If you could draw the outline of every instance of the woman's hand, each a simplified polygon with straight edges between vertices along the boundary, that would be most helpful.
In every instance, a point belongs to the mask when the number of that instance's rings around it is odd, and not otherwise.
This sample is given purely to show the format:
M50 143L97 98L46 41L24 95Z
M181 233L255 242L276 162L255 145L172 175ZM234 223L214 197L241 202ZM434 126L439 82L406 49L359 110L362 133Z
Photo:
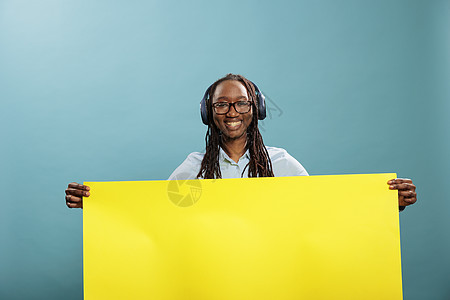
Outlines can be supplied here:
M83 197L89 197L90 195L90 187L74 182L68 184L68 188L65 190L66 196L65 195L66 205L70 208L83 208Z
M389 189L394 190L398 190L398 197L399 207L402 209L406 206L412 205L413 204L417 201L416 186L413 184L411 179L401 178L397 178L388 181L387 184L389 184Z

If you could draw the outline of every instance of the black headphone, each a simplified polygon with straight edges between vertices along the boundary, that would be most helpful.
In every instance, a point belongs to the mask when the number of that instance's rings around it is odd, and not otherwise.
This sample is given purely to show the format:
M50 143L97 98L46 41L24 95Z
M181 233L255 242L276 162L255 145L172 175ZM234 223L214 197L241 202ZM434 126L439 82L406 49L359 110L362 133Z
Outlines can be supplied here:
M254 83L250 81L253 85L255 89L257 100L258 113L259 113L258 119L260 120L264 120L266 116L265 96L263 95L259 89ZM208 125L208 114L206 106L206 100L208 99L209 95L212 86L213 85L209 86L204 95L200 103L200 110L202 121L205 125Z

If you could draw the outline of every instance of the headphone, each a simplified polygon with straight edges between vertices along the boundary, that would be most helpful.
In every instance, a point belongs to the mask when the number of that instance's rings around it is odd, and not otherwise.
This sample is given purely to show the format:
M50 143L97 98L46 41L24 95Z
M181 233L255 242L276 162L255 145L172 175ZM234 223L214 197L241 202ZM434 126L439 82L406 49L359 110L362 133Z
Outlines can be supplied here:
M260 120L264 120L266 116L266 112L265 97L254 83L250 81L253 85L255 89L257 100L258 113L259 113L258 119ZM212 86L213 85L209 86L204 95L200 103L200 110L202 121L205 125L208 125L208 114L206 106L206 100L208 99L209 95Z

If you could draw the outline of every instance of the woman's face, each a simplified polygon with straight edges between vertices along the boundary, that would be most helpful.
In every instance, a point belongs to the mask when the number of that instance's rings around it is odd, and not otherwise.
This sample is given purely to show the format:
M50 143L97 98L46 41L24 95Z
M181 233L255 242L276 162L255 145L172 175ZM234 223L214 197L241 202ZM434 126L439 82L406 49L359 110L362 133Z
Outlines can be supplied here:
M252 121L252 106L249 112L242 114L238 113L232 105L227 114L221 115L216 114L213 107L213 118L214 122L226 139L231 140L242 139L240 138L246 139L246 131ZM234 103L240 101L249 101L246 88L241 82L234 80L226 80L217 85L212 100L212 104L220 102Z

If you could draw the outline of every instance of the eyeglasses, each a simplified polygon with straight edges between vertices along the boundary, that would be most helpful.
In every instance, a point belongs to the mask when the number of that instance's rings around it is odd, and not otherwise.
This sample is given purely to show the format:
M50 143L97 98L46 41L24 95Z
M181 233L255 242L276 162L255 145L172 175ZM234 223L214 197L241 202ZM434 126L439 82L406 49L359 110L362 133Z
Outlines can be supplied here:
M227 114L229 111L231 106L233 106L236 112L243 114L248 113L250 110L252 101L238 101L233 103L223 102L219 102L215 103L212 105L216 114L220 115Z

